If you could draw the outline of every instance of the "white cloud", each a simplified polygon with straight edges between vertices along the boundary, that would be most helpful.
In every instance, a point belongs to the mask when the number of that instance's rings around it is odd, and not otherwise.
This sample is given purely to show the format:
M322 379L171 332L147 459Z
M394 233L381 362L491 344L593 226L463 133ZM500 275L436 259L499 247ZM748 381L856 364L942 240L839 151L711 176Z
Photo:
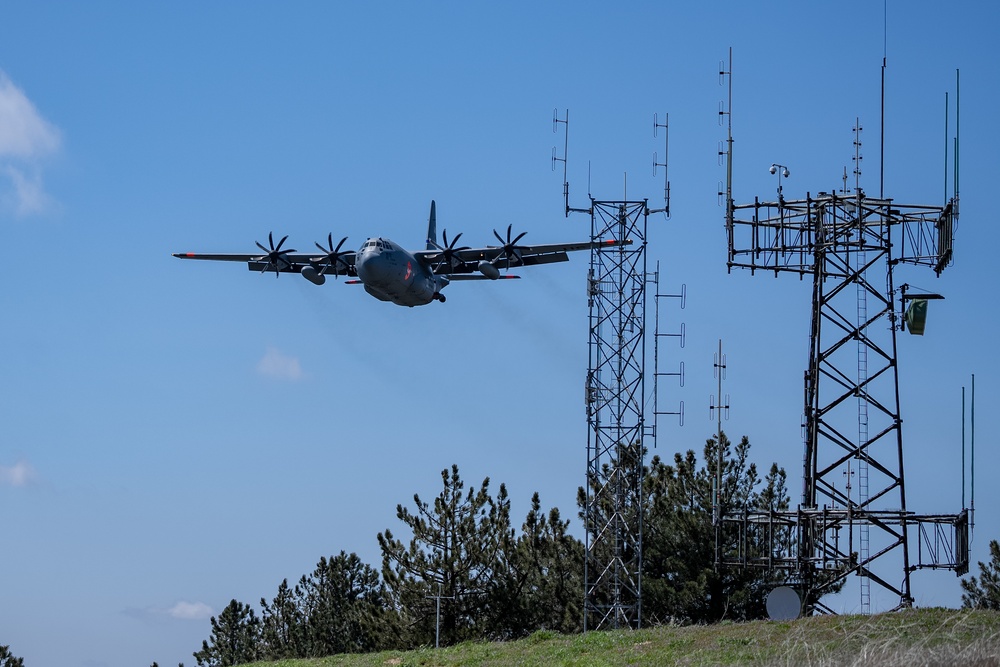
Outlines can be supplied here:
M60 132L40 115L33 104L21 90L15 86L4 72L0 70L0 156L34 159L53 153L60 147Z
M4 72L0 70L0 166L9 186L3 197L5 205L12 200L10 206L19 217L44 212L49 206L51 199L43 192L40 165L42 160L58 151L61 143L60 131L40 115L34 105Z
M36 169L29 173L13 166L8 165L5 170L13 188L13 207L18 216L24 216L42 213L51 207L50 199L43 190L40 170Z
M5 484L16 487L23 487L28 485L35 480L36 476L34 468L28 463L24 461L20 461L11 467L0 466L0 484Z
M183 620L202 620L209 619L213 614L213 608L202 602L194 602L180 601L165 612L172 618Z
M257 372L267 377L292 381L299 380L304 376L298 358L288 356L275 348L269 347L257 365Z
M148 623L159 624L165 623L169 619L184 621L201 621L211 618L214 612L210 606L202 602L179 601L169 608L153 606L142 608L131 607L124 610L123 615Z

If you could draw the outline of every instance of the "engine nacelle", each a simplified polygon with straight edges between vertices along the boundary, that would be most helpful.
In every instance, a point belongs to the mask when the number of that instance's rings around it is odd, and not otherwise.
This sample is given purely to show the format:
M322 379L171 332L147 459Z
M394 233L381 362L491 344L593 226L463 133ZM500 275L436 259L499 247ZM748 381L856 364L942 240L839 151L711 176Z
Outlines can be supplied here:
M306 265L301 268L301 275L314 284L319 285L323 285L326 279L324 274L322 274L314 265Z
M492 280L497 280L500 276L499 270L490 262L484 260L479 262L477 267L480 273Z

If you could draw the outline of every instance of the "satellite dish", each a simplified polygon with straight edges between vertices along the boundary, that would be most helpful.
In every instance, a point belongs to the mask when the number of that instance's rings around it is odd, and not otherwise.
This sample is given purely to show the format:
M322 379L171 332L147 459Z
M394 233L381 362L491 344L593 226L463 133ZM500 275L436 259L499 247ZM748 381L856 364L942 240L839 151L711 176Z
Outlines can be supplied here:
M774 589L769 593L766 599L766 608L768 615L771 620L790 620L798 618L801 612L801 601L797 592L791 588L786 586L782 586Z

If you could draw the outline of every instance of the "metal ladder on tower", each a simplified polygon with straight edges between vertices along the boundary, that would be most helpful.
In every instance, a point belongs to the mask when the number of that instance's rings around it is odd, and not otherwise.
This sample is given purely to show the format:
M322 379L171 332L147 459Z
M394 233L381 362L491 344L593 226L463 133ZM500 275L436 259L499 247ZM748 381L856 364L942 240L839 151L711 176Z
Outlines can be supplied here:
M868 352L867 335L865 331L868 319L867 298L867 282L864 276L864 272L867 261L867 254L863 246L863 231L861 248L857 254L858 277L857 286L857 310L858 336L857 342L858 362L858 441L860 452L858 459L858 505L864 510L869 498L869 470L867 456L869 432L868 397L867 391L868 371ZM871 579L862 572L860 586L861 613L868 616L871 612ZM870 539L868 522L862 522L860 526L859 545L859 557L861 563L867 563L870 555Z

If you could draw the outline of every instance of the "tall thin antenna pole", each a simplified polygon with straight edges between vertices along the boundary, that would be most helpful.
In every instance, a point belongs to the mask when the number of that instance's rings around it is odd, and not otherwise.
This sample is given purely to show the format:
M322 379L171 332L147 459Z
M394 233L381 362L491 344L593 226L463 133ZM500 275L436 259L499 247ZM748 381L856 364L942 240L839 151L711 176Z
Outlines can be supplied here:
M884 182L885 160L885 74L887 62L887 0L884 0L884 16L883 57L883 61L881 71L881 107L880 130L880 188L879 195L880 199L884 199Z
M569 117L569 111L567 107L565 121L564 144L563 164L564 170L564 194L565 216L568 217L570 208L569 203L568 163L568 139Z
M717 449L715 479L713 483L714 488L713 497L713 521L715 528L716 568L722 567L722 518L723 514L722 501L723 467L724 461L722 424L723 410L728 410L728 396L724 402L721 394L722 384L726 370L726 360L722 351L722 341L720 338L714 368L717 381L718 395L712 398L709 412L716 411L717 419L716 443Z
M732 198L732 185L733 151L732 120L732 46L729 49L729 71L728 86L727 113L728 113L727 126L727 208L731 206Z
M717 426L716 441L717 451L716 474L716 516L717 520L716 529L716 541L717 563L721 562L721 525L722 509L721 505L722 497L722 481L723 449L721 425L722 412L721 405L722 370L722 343L720 338L717 367L719 407L717 411Z
M959 149L960 143L959 139L960 119L960 93L959 89L960 83L960 72L956 68L956 110L955 119L956 131L954 151L954 184L953 188L954 192L954 197L957 203L959 196Z
M949 134L948 116L949 108L949 96L947 90L945 93L945 123L944 146L944 203L947 204L948 198L948 160L950 139Z
M962 447L961 451L962 471L961 475L962 485L962 501L961 505L962 509L966 509L966 499L965 495L966 487L966 480L965 476L966 468L966 461L965 438L966 434L965 429L966 415L965 392L965 388L963 385L962 390L962 436L961 443Z
M972 535L974 535L975 517L975 508L974 504L975 494L975 375L972 373L971 392L971 463L970 474L971 478L970 501L970 545Z
M716 376L718 394L713 397L710 407L710 411L715 411L717 415L717 430L716 434L717 448L717 464L715 485L716 489L716 495L714 503L717 516L721 516L721 504L723 459L722 436L722 429L723 409L728 413L729 405L728 395L723 401L722 393L722 384L727 368L726 359L722 351L722 340L720 339L718 345L718 350L714 366L714 371Z
M439 636L440 638L440 619L441 593L441 586L439 582L439 587L438 594L436 597L436 627L435 644L435 648L440 648Z
M442 592L442 586L441 582L438 582L438 591L437 595L430 595L424 596L428 599L436 599L436 611L435 634L435 648L440 648L440 625L441 599L454 600L456 596L444 596Z

